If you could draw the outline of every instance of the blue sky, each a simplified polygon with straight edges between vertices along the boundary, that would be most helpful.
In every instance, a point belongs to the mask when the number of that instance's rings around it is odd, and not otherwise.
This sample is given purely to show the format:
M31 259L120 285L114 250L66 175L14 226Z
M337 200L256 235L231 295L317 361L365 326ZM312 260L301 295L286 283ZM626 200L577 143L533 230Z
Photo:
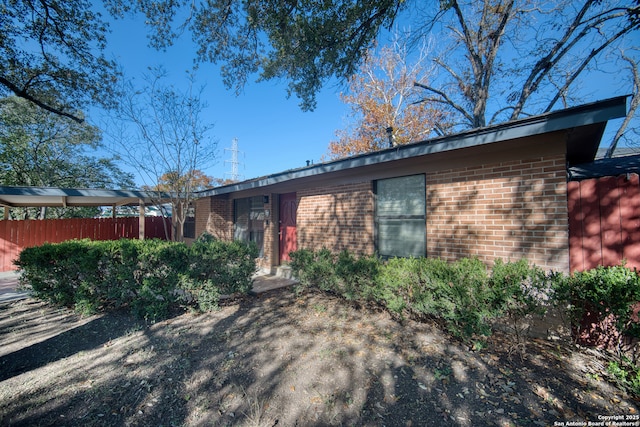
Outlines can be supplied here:
M208 136L218 141L218 153L216 163L202 171L215 178L229 178L231 154L226 148L230 148L233 139L237 137L240 152L238 172L244 180L306 165L306 160L317 162L326 154L329 143L333 138L337 129L344 127L343 118L349 108L339 100L340 87L334 84L324 88L317 98L317 108L312 112L303 112L298 105L299 100L293 96L287 100L286 82L271 81L258 83L249 81L242 94L236 96L234 92L225 88L215 65L207 63L201 65L196 75L196 86L204 85L202 100L209 105L201 117L207 123L214 124ZM112 32L108 38L109 43L106 55L115 59L122 65L126 77L140 80L149 67L161 66L169 73L166 82L178 87L187 85L186 71L192 68L195 49L187 34L164 53L147 46L146 30L142 20L127 17L121 20L111 21L110 25ZM142 184L141 180L136 176L137 184Z
M286 98L286 82L271 81L258 83L250 79L242 94L238 96L224 87L216 66L204 62L197 72L197 85L205 85L202 99L209 105L202 116L204 122L214 125L208 136L217 142L218 150L216 163L202 171L216 178L229 178L231 154L226 148L230 148L234 138L238 139L240 154L239 172L242 180L271 174L306 165L307 160L317 163L326 155L329 142L335 138L335 131L346 126L345 118L349 107L339 100L340 86L328 84L318 95L316 111L302 112L295 97ZM106 54L117 60L123 67L126 77L139 80L149 67L162 66L168 73L168 82L180 87L187 84L186 71L191 69L195 55L195 47L187 33L164 53L149 47L143 17L127 17L111 22L111 33L108 37L109 44ZM579 91L585 93L585 102L590 102L626 93L613 75L596 76ZM609 125L601 146L607 146L621 119ZM136 177L139 186L144 182ZM632 46L637 44L631 39Z

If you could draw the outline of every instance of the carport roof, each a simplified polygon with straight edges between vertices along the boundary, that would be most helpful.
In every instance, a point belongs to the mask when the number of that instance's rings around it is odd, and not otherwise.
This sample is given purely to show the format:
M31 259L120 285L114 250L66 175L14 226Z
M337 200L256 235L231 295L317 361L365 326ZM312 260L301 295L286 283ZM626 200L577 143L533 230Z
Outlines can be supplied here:
M158 195L151 192L136 190L117 190L39 187L15 186L0 186L0 206L11 207L57 207L80 206L110 206L139 205L141 201L150 205L156 203L169 201L167 193Z

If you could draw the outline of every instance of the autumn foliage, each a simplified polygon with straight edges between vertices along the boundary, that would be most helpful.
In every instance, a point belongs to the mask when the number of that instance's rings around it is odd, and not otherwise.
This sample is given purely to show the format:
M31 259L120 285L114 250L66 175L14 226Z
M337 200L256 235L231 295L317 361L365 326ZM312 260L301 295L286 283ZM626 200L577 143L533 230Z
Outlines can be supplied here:
M372 49L357 73L350 77L348 93L341 93L341 99L352 107L349 114L350 124L347 128L336 131L337 140L329 144L329 157L340 158L375 151L389 147L388 127L393 128L393 145L402 145L427 139L436 126L441 126L446 119L444 114L434 108L432 104L417 102L419 99L413 82L425 80L425 70L422 64L426 55L421 54L417 61L411 67L407 62L406 49L396 42L390 47L382 47L377 54Z

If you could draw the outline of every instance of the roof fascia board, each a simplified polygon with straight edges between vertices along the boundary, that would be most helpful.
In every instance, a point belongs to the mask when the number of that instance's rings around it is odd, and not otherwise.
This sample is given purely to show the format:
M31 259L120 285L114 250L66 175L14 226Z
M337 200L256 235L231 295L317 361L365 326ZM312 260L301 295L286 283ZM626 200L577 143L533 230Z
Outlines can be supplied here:
M10 207L42 206L41 203L30 201L35 198L51 198L59 201L52 203L48 202L47 206L110 206L115 205L138 204L141 199L149 204L164 203L172 199L174 195L166 193L149 192L136 190L79 189L72 188L37 187L19 186L0 186L0 205ZM25 202L13 203L9 201L12 197L30 199ZM88 202L84 199L93 199L104 200L97 202Z
M131 198L148 197L146 192L134 190L117 190L95 189L58 188L52 187L39 187L17 186L0 186L0 194L11 195L16 196L20 195L39 196L68 197L78 196L83 197L127 197Z
M369 153L298 169L283 172L256 179L214 188L196 193L199 197L214 196L255 189L301 178L306 178L329 173L414 157L484 145L568 129L575 127L605 122L612 119L622 117L626 114L626 95L605 100L492 126L463 132L457 134L387 149L373 153Z

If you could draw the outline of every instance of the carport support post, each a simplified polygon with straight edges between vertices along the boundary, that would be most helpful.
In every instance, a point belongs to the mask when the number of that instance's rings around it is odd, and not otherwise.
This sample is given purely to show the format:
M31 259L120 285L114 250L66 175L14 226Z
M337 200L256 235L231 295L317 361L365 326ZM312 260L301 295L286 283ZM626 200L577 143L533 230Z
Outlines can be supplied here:
M4 216L3 214L4 218L2 219L6 220L9 220L9 207L7 206L3 206Z
M145 204L143 199L139 199L139 240L144 240L145 238Z

